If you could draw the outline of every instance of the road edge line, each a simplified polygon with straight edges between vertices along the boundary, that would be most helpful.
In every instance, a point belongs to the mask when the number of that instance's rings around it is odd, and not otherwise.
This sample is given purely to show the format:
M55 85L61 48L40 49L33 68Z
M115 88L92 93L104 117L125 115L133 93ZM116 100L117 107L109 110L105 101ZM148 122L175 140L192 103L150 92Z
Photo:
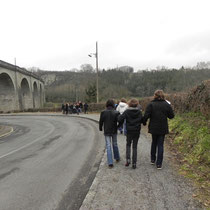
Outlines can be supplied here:
M10 131L1 135L0 134L0 139L3 137L8 136L14 131L13 127L8 126L6 127L10 127Z

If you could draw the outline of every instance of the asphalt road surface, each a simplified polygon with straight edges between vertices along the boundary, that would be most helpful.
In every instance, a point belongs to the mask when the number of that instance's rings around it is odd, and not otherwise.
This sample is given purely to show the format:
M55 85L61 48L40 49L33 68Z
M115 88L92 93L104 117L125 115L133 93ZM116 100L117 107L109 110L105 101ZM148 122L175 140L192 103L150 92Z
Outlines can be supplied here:
M0 124L13 126L14 132L9 136L0 138L0 210L20 210L18 209L31 210L74 209L78 209L82 202L97 171L103 152L104 146L101 142L101 137L98 131L98 125L94 122L90 120L73 117L57 116L0 116Z

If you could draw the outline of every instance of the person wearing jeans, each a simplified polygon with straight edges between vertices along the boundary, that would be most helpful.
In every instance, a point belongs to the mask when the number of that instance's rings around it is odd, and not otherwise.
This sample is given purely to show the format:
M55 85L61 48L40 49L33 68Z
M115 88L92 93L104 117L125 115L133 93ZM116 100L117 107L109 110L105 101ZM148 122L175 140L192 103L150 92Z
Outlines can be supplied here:
M99 129L100 131L104 130L105 141L106 143L107 156L107 160L109 168L111 168L113 167L113 163L112 150L113 148L114 158L117 162L120 160L120 156L117 142L117 138L118 120L117 122L118 117L120 114L119 112L115 110L115 104L113 100L111 99L109 99L106 103L106 110L102 111L100 115L99 125Z
M114 159L117 161L119 161L120 157L119 155L119 151L117 143L117 134L112 134L114 135L109 136L111 135L107 136L109 135L105 135L106 146L107 152L107 159L109 167L111 165L113 165L112 151L112 147L113 149Z
M174 118L174 113L171 106L169 101L165 100L164 92L161 90L156 90L154 93L154 99L150 102L146 108L146 110L143 119L143 124L146 125L147 120L150 119L148 127L149 131L152 135L151 154L151 164L155 164L156 161L157 170L158 169L162 169L163 156L164 148L164 141L165 135L169 133L168 124L168 118L170 119ZM156 149L158 149L157 156L157 160L156 157Z
M164 141L165 135L156 135L152 134L152 138L151 151L151 161L152 165L154 161L155 164L155 160L158 166L162 166L163 157L164 149L163 144L164 146ZM157 162L156 159L156 150L158 147Z

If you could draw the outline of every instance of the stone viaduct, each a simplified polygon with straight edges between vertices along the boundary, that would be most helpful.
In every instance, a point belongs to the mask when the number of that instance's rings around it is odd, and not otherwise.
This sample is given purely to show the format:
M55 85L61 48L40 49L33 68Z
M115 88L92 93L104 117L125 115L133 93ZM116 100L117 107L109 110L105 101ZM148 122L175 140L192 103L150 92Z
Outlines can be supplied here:
M23 111L32 108L38 108L42 107L45 101L44 86L44 82L36 75L24 69L14 65L5 62L0 60L0 111L5 112L19 110Z

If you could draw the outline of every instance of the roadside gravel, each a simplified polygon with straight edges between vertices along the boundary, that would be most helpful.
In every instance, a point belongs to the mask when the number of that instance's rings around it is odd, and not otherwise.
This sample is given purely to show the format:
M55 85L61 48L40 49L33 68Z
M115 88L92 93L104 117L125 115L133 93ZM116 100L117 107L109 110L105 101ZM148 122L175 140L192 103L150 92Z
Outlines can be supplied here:
M194 200L192 196L194 189L187 179L178 174L177 170L172 163L172 157L169 152L165 151L164 157L163 170L157 170L155 166L150 164L150 153L151 137L147 133L145 126L142 130L138 146L138 156L137 169L134 170L130 167L125 167L125 155L126 137L120 134L118 136L118 142L121 158L120 162L114 164L114 168L110 169L107 166L107 162L106 152L104 155L95 179L80 209L81 210L135 210L139 209L144 210L150 210L155 209L159 210L168 209L173 210L196 209L202 209L199 203ZM97 115L87 115L85 116L96 120L100 117Z

